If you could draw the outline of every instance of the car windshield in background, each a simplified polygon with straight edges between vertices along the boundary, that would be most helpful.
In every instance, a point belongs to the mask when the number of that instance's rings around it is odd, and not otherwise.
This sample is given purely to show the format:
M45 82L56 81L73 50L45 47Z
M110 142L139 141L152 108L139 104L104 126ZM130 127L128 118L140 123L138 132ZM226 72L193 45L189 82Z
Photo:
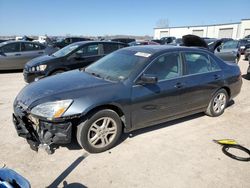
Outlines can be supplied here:
M96 76L105 79L113 81L119 81L127 79L132 72L136 71L144 64L147 59L147 55L144 55L145 53L136 52L132 51L119 51L121 52L116 52L106 56L93 64L89 66L85 69L85 72ZM149 58L150 54L148 54Z
M63 48L52 54L52 56L58 57L62 57L67 55L80 46L76 44L72 44L70 45L69 45Z

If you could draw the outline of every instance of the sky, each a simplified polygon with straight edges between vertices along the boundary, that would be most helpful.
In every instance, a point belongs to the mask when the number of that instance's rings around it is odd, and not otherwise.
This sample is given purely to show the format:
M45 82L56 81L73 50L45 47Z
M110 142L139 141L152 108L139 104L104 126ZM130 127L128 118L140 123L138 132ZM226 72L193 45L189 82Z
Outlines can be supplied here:
M42 35L46 34L50 36L55 35L77 35L92 36L115 35L148 35L153 36L153 28L157 27L161 23L168 23L169 26L179 26L238 22L242 19L250 18L249 5L249 0L160 0L0 0L0 35Z

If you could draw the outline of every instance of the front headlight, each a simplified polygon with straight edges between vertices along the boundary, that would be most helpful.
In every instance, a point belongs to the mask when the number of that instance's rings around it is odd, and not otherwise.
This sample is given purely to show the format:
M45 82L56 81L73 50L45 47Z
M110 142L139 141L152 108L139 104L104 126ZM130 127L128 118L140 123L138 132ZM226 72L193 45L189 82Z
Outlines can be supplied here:
M64 100L51 102L47 102L36 106L31 110L31 114L38 116L47 118L48 119L58 118L62 116L66 111L72 103L74 101L70 99L67 100Z
M47 65L39 65L38 67L37 65L37 70L40 71L44 71L46 69Z
M28 70L31 72L44 71L46 69L47 65L39 65L37 66L32 67Z

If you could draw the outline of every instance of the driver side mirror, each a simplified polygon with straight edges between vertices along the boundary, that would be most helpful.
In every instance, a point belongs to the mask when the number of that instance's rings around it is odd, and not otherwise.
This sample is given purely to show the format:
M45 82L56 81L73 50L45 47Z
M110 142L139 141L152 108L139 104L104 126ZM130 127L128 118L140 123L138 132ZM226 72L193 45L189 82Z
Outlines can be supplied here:
M222 47L223 46L218 46L216 50L218 51L216 52L220 52Z
M137 82L137 84L143 85L144 84L154 84L158 82L158 79L155 75L143 74L139 79Z

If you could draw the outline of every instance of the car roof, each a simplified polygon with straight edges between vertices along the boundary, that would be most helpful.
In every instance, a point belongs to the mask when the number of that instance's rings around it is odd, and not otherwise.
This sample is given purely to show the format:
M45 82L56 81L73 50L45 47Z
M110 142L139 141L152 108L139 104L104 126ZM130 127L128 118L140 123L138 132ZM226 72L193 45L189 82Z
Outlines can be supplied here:
M78 42L73 43L71 44L76 44L80 45L89 44L94 43L92 44L96 43L100 43L105 44L103 43L112 44L123 44L124 46L125 43L113 41L80 41Z
M148 53L153 54L161 52L171 51L176 50L191 50L189 49L204 51L208 51L208 49L200 47L191 47L181 46L165 45L143 45L139 46L133 46L125 48L124 50L128 50L138 52Z
M6 41L1 43L0 46L2 46L13 43L32 43L42 45L44 45L38 42L29 41L17 40L12 40L10 41Z

